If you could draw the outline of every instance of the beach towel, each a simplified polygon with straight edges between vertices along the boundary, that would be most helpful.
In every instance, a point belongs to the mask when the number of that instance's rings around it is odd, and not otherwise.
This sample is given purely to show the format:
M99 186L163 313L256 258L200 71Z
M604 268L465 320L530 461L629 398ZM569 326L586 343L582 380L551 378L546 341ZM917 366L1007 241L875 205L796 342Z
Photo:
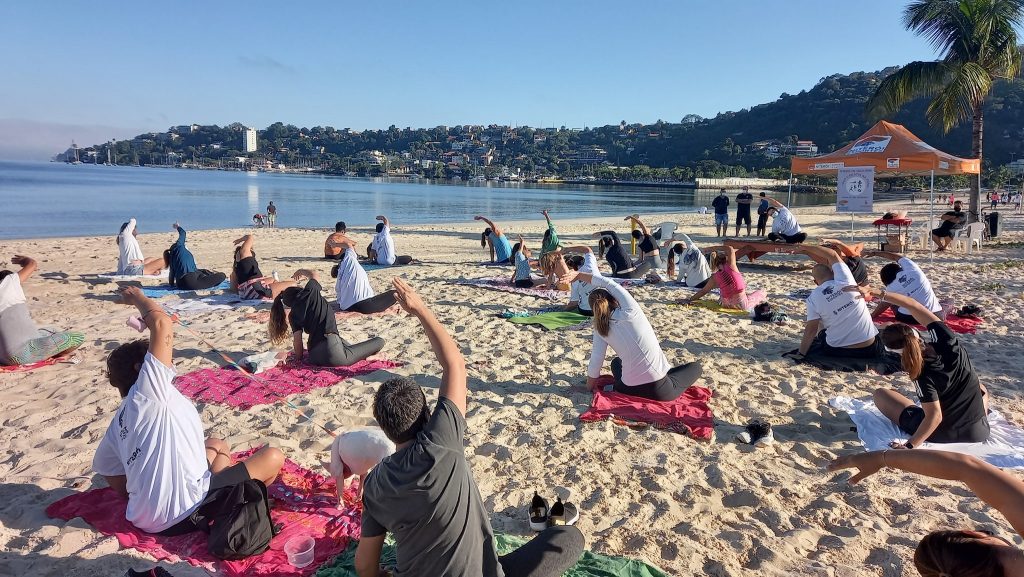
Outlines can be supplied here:
M972 455L1000 468L1024 469L1024 431L1006 420L998 411L991 409L988 415L991 433L989 439L983 443L924 443L920 448L948 451ZM860 399L841 396L829 400L830 407L847 412L857 428L857 435L867 451L885 450L893 440L905 444L909 437L880 412L870 398Z
M196 401L218 403L245 410L257 405L272 404L285 397L335 385L341 381L381 370L402 366L402 363L385 360L364 360L347 367L320 367L291 361L259 373L259 384L237 370L222 368L197 370L178 376L173 384L185 396Z
M690 306L736 316L751 316L748 311L741 309L727 307L716 301L708 299L703 299L692 302L688 305L683 305L675 303L669 306Z
M153 275L127 275L117 274L116 271L111 273L107 273L96 275L100 278L104 278L116 280L138 280L142 279L161 280L166 281L169 273L169 269L163 269L160 273Z
M493 277L478 279L460 279L455 281L451 281L452 284L477 287L505 292L521 294L551 300L559 300L568 298L570 292L546 289L532 288L520 288L510 284L507 277L503 276L501 277Z
M641 561L617 556L608 556L585 551L576 565L564 573L561 577L669 577L666 573L655 567ZM316 573L316 577L357 577L354 565L357 541L353 540L344 551L330 563L322 566ZM527 540L522 538L499 533L495 535L495 545L499 555L508 554L523 545ZM381 564L394 566L396 560L396 553L393 540L389 537L386 541L381 557Z
M229 576L305 576L313 574L319 566L346 549L351 539L358 538L361 524L361 507L356 483L345 491L345 507L339 510L334 480L314 473L286 459L279 478L267 489L273 502L271 516L275 526L281 526L281 530L271 541L269 549L260 555L237 561L221 561L207 553L207 538L205 533L199 532L173 537L167 537L145 533L131 525L125 518L127 500L110 488L95 489L63 498L47 507L46 515L68 521L79 516L101 534L116 537L122 548L131 548L152 556L159 561L176 562L181 559L215 574ZM283 549L286 542L294 536L309 536L315 539L315 554L313 564L299 570L290 565ZM249 452L235 455L236 459L244 458Z
M34 363L22 365L0 365L0 373L17 372L22 372L31 371L43 367L52 365L63 362L72 363L77 363L77 359L72 361L73 357L52 357Z
M562 311L560 312L545 312L523 317L511 317L506 320L516 324L533 324L538 325L547 330L553 330L565 328L582 328L590 324L591 318L575 312Z
M400 314L402 309L397 305L376 313L366 313L339 311L335 311L336 320L352 319L363 317L371 317ZM246 315L247 319L260 323L267 323L270 318L270 310L264 310ZM333 302L331 306L337 306ZM286 312L286 320L287 318L287 310Z
M178 299L180 300L163 303L163 308L170 313L176 313L182 315L190 315L197 314L219 310L228 310L232 308L231 304L220 304L215 301L210 302L206 299L195 300L191 299Z
M167 285L161 285L154 287L144 287L141 289L142 293L151 298L159 298L167 296L188 293L194 293L198 291L194 290L180 289ZM207 289L201 289L210 291L219 290L230 290L230 284L227 279L218 285Z
M652 425L657 428L691 436L698 439L710 440L713 433L713 414L707 402L713 395L709 389L697 386L690 386L677 400L664 402L651 400L615 392L594 391L591 407L580 416L580 421L589 422L612 419L614 423L630 426Z
M953 314L949 314L943 322L954 332L962 334L975 334L978 328L983 322L981 318L963 317ZM886 324L896 322L895 314L891 308L883 312L878 318L874 320L875 324ZM910 325L921 331L926 331L925 327L918 325Z

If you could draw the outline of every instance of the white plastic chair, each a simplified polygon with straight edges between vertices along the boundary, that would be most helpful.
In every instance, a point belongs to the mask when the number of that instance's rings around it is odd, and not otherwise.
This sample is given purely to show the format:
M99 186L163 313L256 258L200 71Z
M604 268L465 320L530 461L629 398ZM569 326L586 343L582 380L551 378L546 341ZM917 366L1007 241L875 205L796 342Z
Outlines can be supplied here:
M962 243L966 242L966 253L971 255L975 242L981 251L984 234L985 224L981 222L976 222L970 224L956 232L954 239L954 243L959 246Z
M908 243L908 248L917 246L919 241L922 250L927 250L929 247L929 243L932 242L932 230L935 228L934 219L930 218L927 223L923 228L919 228L910 233Z
M655 226L656 229L660 229L660 243L673 238L678 225L674 222L663 222Z

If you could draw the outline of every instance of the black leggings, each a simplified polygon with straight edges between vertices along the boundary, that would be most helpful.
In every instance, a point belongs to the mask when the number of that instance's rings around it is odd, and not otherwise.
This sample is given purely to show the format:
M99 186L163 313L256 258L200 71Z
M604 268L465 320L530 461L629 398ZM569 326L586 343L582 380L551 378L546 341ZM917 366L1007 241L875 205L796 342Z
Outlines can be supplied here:
M655 267L650 260L645 259L644 261L636 265L633 269L628 272L618 273L613 273L612 278L637 279L642 278Z
M523 279L515 280L514 286L518 288L531 288L535 286L534 282L531 277L530 279Z
M783 241L788 244L799 244L804 242L807 238L807 234L803 232L799 232L794 235L787 235L772 233L768 234L768 239L774 242Z
M575 564L584 552L585 542L583 534L574 526L554 526L546 529L517 549L498 559L506 577L559 577Z
M756 235L760 236L764 236L766 233L766 228L768 217L767 213L759 213L758 218Z
M896 320L902 323L910 325L919 325L918 321L911 315L905 314L901 312L896 308L893 309Z
M627 385L622 382L622 360L617 356L611 363L611 370L615 379L614 391L624 394L659 401L672 401L678 398L686 389L697 381L702 374L702 367L699 361L689 363L675 367L669 370L665 377L653 382L634 386Z
M345 312L356 312L364 314L370 314L382 312L397 303L395 290L390 290L375 296L358 302L345 309Z
M384 339L377 337L355 344L350 344L336 334L327 334L325 339L309 350L308 361L315 366L336 367L349 366L370 356L380 351L385 343Z
M202 290L217 286L223 282L226 278L225 273L211 271L203 269L199 269L179 277L176 282L176 288L183 290Z

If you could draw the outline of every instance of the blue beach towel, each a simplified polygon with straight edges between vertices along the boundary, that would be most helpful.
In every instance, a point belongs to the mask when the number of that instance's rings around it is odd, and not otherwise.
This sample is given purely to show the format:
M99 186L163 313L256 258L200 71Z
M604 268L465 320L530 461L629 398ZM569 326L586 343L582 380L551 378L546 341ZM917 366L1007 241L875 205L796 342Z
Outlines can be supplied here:
M192 290L180 289L167 285L161 285L153 287L144 287L140 290L148 297L153 298L159 298L171 295L178 295L186 293L194 293L199 291ZM230 284L227 279L220 284L205 290L211 291L226 290L230 289Z

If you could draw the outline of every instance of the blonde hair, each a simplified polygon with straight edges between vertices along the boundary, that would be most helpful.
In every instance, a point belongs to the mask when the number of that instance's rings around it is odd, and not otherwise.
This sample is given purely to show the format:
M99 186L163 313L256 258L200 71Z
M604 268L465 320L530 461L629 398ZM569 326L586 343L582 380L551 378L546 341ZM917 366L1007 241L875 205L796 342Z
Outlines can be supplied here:
M610 330L610 317L613 311L618 308L618 303L607 290L601 289L596 289L590 293L588 301L593 312L594 324L595 329L602 337L607 337Z

